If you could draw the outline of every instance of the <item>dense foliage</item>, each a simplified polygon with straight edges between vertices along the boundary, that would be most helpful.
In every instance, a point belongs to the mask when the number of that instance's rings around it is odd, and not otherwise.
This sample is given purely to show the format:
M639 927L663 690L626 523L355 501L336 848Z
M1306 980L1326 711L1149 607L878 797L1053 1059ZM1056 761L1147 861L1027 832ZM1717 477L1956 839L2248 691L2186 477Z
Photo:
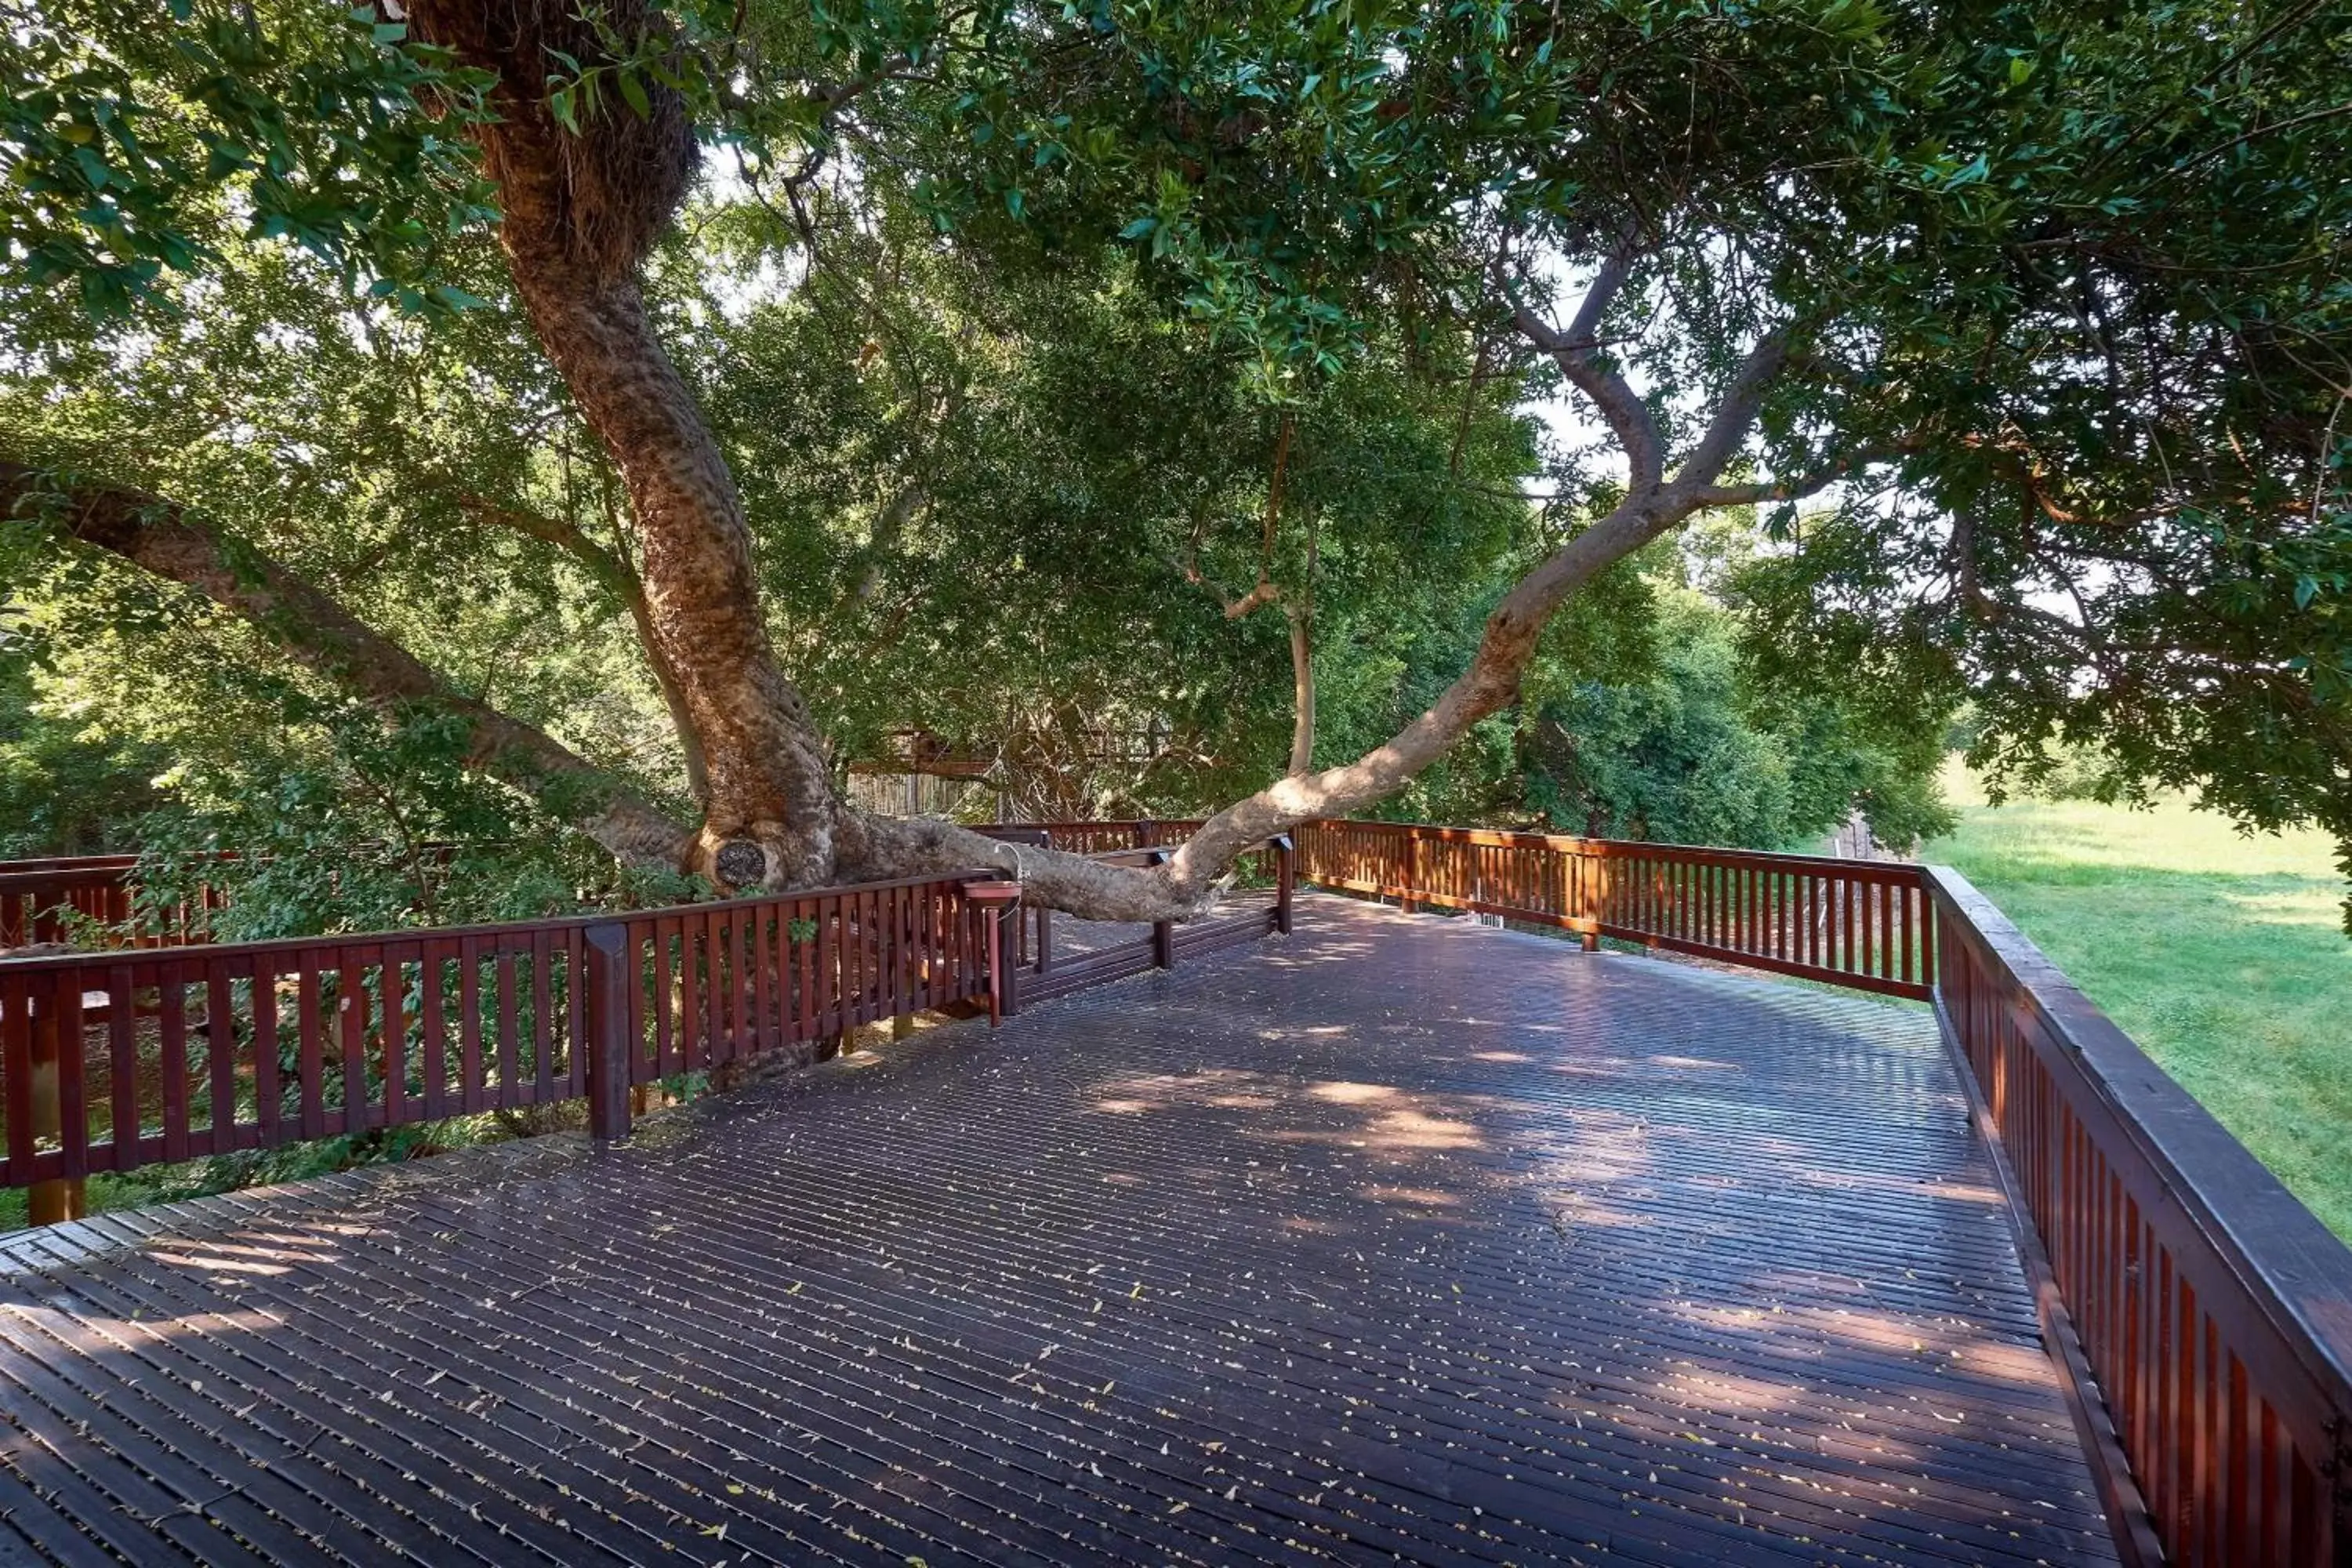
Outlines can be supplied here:
M812 728L833 773L915 731L993 757L1004 793L1038 810L1161 813L1319 797L1292 780L1294 655L1316 676L1311 761L1328 781L1440 711L1443 746L1381 781L1385 810L1755 844L1794 843L1863 810L1898 843L1937 826L1932 736L1966 699L1980 765L2031 784L2054 757L2095 746L2117 790L2185 784L2252 826L2315 821L2352 844L2352 286L2346 280L2352 27L2337 6L1761 0L1554 5L607 5L517 8L510 36L428 4L407 23L310 5L70 0L0 28L15 93L0 110L0 461L10 465L0 584L39 635L0 650L1 789L52 766L90 781L13 841L90 842L167 796L157 844L384 845L357 916L286 895L292 923L453 913L412 847L446 837L530 846L466 879L473 914L625 895L562 840L584 815L448 719L457 698L516 718L657 811L730 834L776 791L703 747L742 707L677 542L746 540L758 625L734 665L775 655L771 734ZM302 652L310 627L191 595L76 525L89 495L129 489L196 510L244 576L292 573L430 666L442 695L391 697ZM582 345L630 317L639 289L649 327L630 373L677 370L686 396L667 434L628 428ZM702 517L656 484L709 431ZM1732 568L1678 533L1723 508L1743 520ZM1523 412L1529 398L1568 398L1576 417L1549 435ZM525 177L537 155L570 172L555 195Z

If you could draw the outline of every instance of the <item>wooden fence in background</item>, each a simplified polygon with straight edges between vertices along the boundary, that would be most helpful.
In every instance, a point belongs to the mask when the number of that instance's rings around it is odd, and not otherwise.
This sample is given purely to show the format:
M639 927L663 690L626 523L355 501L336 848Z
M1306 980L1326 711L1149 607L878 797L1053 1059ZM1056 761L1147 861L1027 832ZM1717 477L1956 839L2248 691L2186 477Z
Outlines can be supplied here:
M220 906L220 894L208 885L200 889L194 902L161 910L137 898L131 878L138 858L130 856L90 856L0 862L0 951L47 942L146 948L175 947L206 941L210 913Z

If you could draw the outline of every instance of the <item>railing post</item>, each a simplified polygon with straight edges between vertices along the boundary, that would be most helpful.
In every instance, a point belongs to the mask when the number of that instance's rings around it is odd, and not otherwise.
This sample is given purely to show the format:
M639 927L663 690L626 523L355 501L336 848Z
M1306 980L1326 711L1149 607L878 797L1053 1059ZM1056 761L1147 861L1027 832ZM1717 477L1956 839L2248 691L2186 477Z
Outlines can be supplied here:
M1052 909L1041 903L1036 909L1036 945L1034 962L1034 973L1041 977L1050 974L1052 968ZM1049 830L1040 836L1045 847L1053 847L1052 836Z
M982 912L984 955L987 975L989 1010L992 1028L1000 1025L1003 1016L1017 1013L1019 1002L1016 967L1011 961L1004 943L1003 919L1007 910L1019 914L1022 884L1006 880L985 880L964 883L964 896L968 905Z
M1590 921L1592 928L1580 932L1581 950L1591 954L1601 951L1600 927L1604 916L1606 858L1601 856L1589 856L1580 847L1562 857L1569 883L1573 889L1577 915Z
M61 1039L64 1010L58 997L68 983L79 985L79 979L60 972L49 994L36 999L33 986L26 991L32 1031L30 1068L31 1130L37 1142L57 1142L64 1147L63 1077L68 1043ZM27 1221L36 1226L81 1218L86 1211L84 1182L78 1176L32 1184L27 1190ZM78 1037L70 1042L77 1071L81 1043Z
M1293 905L1297 876L1297 849L1291 835L1277 835L1273 840L1276 858L1277 886L1276 910L1276 931L1283 935L1292 933L1294 921Z
M629 986L635 981L634 947L626 924L610 922L589 926L583 935L585 962L584 990L585 1079L591 1135L599 1144L627 1137L630 1128Z
M1024 906L1017 900L1001 910L992 910L992 920L997 927L993 939L998 950L994 983L999 1000L998 1017L1015 1016L1020 1012L1023 972L1022 950L1027 915ZM1003 928L1006 921L1013 922L1010 932Z
M1162 920L1152 924L1152 947L1154 966L1163 969L1172 968L1175 961L1174 945L1174 922ZM1155 867L1165 863L1171 858L1165 849L1153 849L1148 863Z
M1421 841L1417 833L1408 826L1403 830L1406 847L1403 885L1404 891L1400 899L1400 907L1404 913L1417 912L1419 905L1413 895L1421 887Z

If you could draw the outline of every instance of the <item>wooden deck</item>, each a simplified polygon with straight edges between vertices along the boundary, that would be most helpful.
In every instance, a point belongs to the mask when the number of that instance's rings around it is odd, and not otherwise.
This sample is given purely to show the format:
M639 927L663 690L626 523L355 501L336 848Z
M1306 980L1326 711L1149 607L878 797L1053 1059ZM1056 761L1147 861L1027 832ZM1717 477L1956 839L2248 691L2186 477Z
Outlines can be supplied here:
M802 1563L2080 1563L2115 1559L2032 1309L1991 1171L1929 1019L1911 1009L1317 897L1292 938L1037 1007L992 1034L977 1022L764 1082L641 1128L606 1155L562 1138L27 1233L0 1244L0 1561Z

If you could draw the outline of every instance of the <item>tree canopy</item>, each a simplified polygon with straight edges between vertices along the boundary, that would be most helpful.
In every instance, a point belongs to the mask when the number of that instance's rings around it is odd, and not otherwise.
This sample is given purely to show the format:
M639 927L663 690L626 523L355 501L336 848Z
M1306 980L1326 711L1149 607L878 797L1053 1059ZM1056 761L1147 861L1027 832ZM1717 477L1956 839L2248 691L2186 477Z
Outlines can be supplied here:
M1039 896L1108 915L1197 910L1241 849L1304 818L1406 799L1626 832L1784 837L1864 805L1904 835L1934 819L1921 782L1949 710L1971 703L1979 763L2027 782L2060 750L2097 745L2125 789L2188 786L2253 827L2317 821L2352 844L2351 291L2346 271L2352 20L2329 5L1740 3L912 5L419 4L394 10L67 0L0 31L15 92L1 111L0 484L10 502L5 560L56 679L152 709L139 672L211 700L141 730L184 767L254 787L250 738L362 795L387 772L445 813L470 795L584 832L625 864L772 886L990 861L986 840L850 807L841 764L908 729L1005 748L1004 775L1076 805L1208 809L1209 826L1154 872L1024 859ZM1690 531L1729 514L1760 541L1734 574L1693 589ZM1069 766L1105 735L1133 737L1115 768ZM1548 435L1523 410L1552 395L1577 417Z

